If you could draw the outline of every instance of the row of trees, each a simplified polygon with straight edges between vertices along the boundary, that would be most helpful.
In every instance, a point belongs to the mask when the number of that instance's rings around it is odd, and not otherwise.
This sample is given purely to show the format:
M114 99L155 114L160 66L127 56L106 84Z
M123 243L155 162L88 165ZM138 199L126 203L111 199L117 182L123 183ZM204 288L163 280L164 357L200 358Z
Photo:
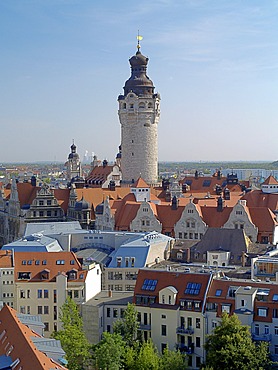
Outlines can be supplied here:
M129 304L124 314L124 318L117 321L113 327L113 333L104 332L102 340L96 345L89 345L83 330L82 321L75 302L68 297L60 312L60 319L63 324L63 329L53 333L53 337L60 340L67 357L69 370L93 369L98 370L117 370L121 369L134 370L183 370L187 368L186 356L178 351L170 351L167 347L161 355L151 341L143 341L138 336L138 327L137 312L134 305ZM255 344L252 340L248 326L242 326L240 321L236 315L230 316L225 312L222 317L221 325L215 328L214 333L208 336L205 348L207 352L206 363L202 367L207 370L227 369L232 370L260 370L269 369L271 365L267 343L262 342Z

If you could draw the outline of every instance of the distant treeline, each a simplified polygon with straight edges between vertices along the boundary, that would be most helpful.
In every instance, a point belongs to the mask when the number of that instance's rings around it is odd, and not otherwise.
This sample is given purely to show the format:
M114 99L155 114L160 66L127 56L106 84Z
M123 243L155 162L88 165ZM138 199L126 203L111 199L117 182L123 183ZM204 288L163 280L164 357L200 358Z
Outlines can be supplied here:
M186 171L191 172L194 170L203 171L201 172L207 173L214 169L216 170L228 168L235 169L253 169L257 168L269 170L277 170L278 166L278 161L276 161L271 163L267 162L159 162L159 172L167 172Z

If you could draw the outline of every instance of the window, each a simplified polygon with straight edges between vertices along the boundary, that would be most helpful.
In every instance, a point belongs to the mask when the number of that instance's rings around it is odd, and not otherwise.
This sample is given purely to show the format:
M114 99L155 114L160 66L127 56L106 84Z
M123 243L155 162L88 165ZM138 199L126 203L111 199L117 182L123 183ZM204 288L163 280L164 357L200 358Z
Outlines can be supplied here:
M39 306L37 307L38 311L38 315L41 315L42 313L42 306Z
M117 318L118 316L118 309L117 308L113 308L113 318Z
M109 334L111 330L111 326L109 325L107 325L107 330L106 330Z
M44 201L43 200L39 200L39 206L43 206L44 205Z
M162 354L167 347L167 344L165 343L161 343L161 352Z
M200 342L200 337L196 337L196 347L200 348L201 345L200 344L201 340Z
M274 328L274 332L275 336L278 336L278 326L275 326Z
M26 260L22 260L22 265L26 265L27 263L27 261Z
M200 310L200 302L196 301L198 302L194 302L194 309L196 310Z
M221 296L222 292L222 289L217 289L215 293L215 296Z
M266 325L264 327L264 334L268 335L269 333L269 327L270 326Z
M141 289L144 290L154 291L156 287L158 281L156 280L149 279L145 279L144 281Z
M161 334L162 336L166 336L167 334L167 326L163 324L161 326Z
M274 301L278 301L278 294L274 294L272 300Z
M44 306L44 314L49 314L49 306Z
M20 298L25 298L25 291L24 290L20 290Z
M110 318L111 312L111 311L110 307L107 307L107 312L106 310L107 316L108 317Z
M267 317L267 308L258 308L258 316L263 317Z
M74 290L74 298L77 298L75 299L79 298L79 294L78 290Z
M49 298L49 292L46 288L44 291L44 298Z
M56 303L57 303L57 290L54 290L53 293L53 302Z
M42 298L42 291L40 288L37 292L37 298Z
M47 263L46 259L45 261L44 259L42 262L42 265L46 265Z
M27 264L30 265L32 265L32 260L28 260Z
M48 332L49 330L49 323L47 322L44 323L45 326L44 331Z
M230 311L230 305L222 304L221 309L222 313L225 312L227 312L229 315Z
M39 265L40 264L40 260L36 260L35 263L35 265Z
M39 216L42 217L44 216L44 212L43 211L39 211Z
M199 329L200 327L200 318L196 318L196 328Z
M166 315L162 314L161 317L162 319L166 319Z
M74 259L73 261L72 259L70 262L70 265L74 265L75 263Z
M192 295L198 295L200 292L201 287L201 283L195 283L189 282L189 284L188 282L185 290L185 294Z

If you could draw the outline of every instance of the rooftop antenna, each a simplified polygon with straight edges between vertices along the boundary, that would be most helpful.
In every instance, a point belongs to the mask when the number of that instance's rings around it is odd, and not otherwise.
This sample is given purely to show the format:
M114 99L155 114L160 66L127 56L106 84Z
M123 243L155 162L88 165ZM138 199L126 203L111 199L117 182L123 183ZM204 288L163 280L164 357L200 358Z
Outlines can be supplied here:
M143 38L140 34L139 36L139 31L138 29L138 34L136 38L137 38L137 47L139 53L140 51L140 47L141 49L140 42Z

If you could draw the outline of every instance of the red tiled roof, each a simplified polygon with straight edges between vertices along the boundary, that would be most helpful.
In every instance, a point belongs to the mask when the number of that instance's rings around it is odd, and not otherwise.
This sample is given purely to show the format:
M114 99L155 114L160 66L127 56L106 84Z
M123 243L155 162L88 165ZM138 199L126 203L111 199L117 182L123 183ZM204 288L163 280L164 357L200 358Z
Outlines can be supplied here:
M278 181L271 175L261 184L264 185L277 185L278 183Z
M132 188L150 188L150 186L140 177L132 186Z
M12 346L13 348L9 355L14 362L16 359L20 359L19 367L26 369L42 370L61 369L66 369L66 368L53 361L36 347L32 340L33 337L41 337L21 322L18 318L15 310L6 305L3 308L0 313L0 334L3 333L2 339L0 342L0 355L6 355L7 350Z
M63 272L65 273L70 271L74 268L78 270L77 278L74 282L83 282L87 275L87 271L82 269L82 267L76 256L73 252L67 252L65 251L61 252L14 252L15 266L15 280L18 281L22 280L18 278L18 272L31 272L31 278L29 282L39 281L46 282L51 282L55 281L57 275ZM48 278L41 280L41 272L46 269L50 270ZM56 262L58 261L64 261L63 264ZM79 276L83 273L83 278ZM36 261L39 261L39 264L36 264ZM46 261L45 265L42 261ZM74 264L70 263L74 260Z
M210 280L211 274L186 273L166 271L153 270L147 269L140 269L138 273L134 294L134 304L136 301L136 295L145 295L149 296L156 297L156 303L158 303L158 295L160 290L169 286L173 286L178 291L177 296L176 304L179 304L180 299L192 299L202 301L204 300L205 293ZM193 295L185 294L185 290L188 283L200 283L201 285L199 293ZM153 291L148 290L148 291L142 289L145 279L157 280L157 284L155 290Z

